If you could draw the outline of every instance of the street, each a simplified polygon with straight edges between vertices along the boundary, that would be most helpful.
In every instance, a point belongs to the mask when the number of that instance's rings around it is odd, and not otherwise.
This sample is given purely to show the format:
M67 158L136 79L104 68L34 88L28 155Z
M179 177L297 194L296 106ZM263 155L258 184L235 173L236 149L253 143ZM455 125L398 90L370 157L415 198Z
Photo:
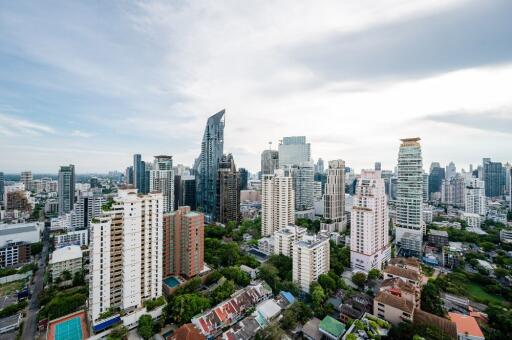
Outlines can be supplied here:
M38 301L38 297L43 288L43 279L45 271L46 265L46 259L48 251L48 243L47 232L45 229L43 237L43 250L40 257L38 264L39 268L36 273L33 279L34 283L31 288L32 295L29 303L26 317L24 321L23 339L35 339L35 335L37 331L37 315L39 308Z

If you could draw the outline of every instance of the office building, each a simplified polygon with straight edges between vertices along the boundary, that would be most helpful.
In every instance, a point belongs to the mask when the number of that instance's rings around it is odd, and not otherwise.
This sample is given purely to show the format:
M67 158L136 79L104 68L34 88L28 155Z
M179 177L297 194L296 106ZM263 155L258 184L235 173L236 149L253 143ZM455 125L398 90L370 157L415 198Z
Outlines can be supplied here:
M476 178L472 178L466 185L465 190L465 212L472 214L477 214L481 216L486 216L486 207L485 186L485 182Z
M269 149L270 150L264 150L261 155L261 176L269 174L270 175L274 174L274 170L275 170L279 168L279 154L277 150L273 150Z
M424 232L424 224L422 220L423 196L423 172L420 138L409 138L401 140L398 159L398 180L396 206L396 242L408 253L412 255L419 256L421 252L421 239ZM402 238L405 233L411 234L415 242L409 242L412 237L407 237L408 241L406 245L402 244ZM410 247L414 245L415 249L409 249L404 247ZM420 240L419 248L416 240Z
M239 168L240 180L240 190L247 190L248 186L249 173L247 169L243 168Z
M314 194L313 194L315 202L317 201L321 201L323 198L322 186L322 182L318 181L314 181L313 186L314 184Z
M149 169L144 161L142 161L140 154L134 154L133 159L133 186L137 189L139 193L145 194L149 192L149 178L146 176Z
M172 163L172 156L158 155L160 156L155 156L153 167L149 172L149 192L159 192L163 194L164 213L169 212L174 210L174 197L175 184L174 182L175 178Z
M293 185L293 181L292 177L286 176L283 170L276 170L274 174L270 175L263 175L262 182L262 205L261 210L262 222L262 236L270 236L276 231L289 225L295 223L295 209Z
M130 185L134 184L134 167L132 166L128 166L125 171L125 184Z
M286 165L297 165L302 163L311 161L311 150L310 143L306 143L306 136L294 136L292 137L284 137L280 143L278 147L279 157L279 167L282 167Z
M432 193L434 193L441 192L441 188L442 182L445 178L445 169L440 166L439 163L436 162L431 165L430 169L429 180L429 198Z
M163 237L164 241L163 262L163 267L164 277L175 275L182 275L188 277L192 277L203 271L204 265L204 214L191 211L190 207L182 206L175 211L164 215L164 232Z
M33 176L31 171L22 171L20 177L20 183L21 181L24 185L26 191L31 191L32 187Z
M240 175L236 168L232 154L223 155L218 165L217 188L216 192L217 196L216 200L217 204L215 219L219 222L226 224L230 221L234 221L238 224L241 220L240 213Z
M61 166L58 175L58 188L59 210L59 215L62 215L68 213L73 210L74 205L75 193L75 169L73 164L68 166Z
M66 271L70 273L72 278L76 272L77 273L82 270L82 251L79 245L72 245L60 248L59 248L52 252L49 262L50 272L51 270L52 278L53 282L57 282L58 279L64 279L60 276Z
M295 213L298 218L305 218L314 219L314 167L312 162L303 162L305 163L290 165L284 165L281 167L284 171L286 176L292 177L293 181L293 188L295 196Z
M375 162L374 165L374 170L381 171L382 169L381 162Z
M329 221L322 225L322 229L332 231L342 232L346 229L345 212L345 164L343 160L334 160L329 162L326 172L326 180L324 196L324 218Z
M360 179L358 181L351 214L350 242L351 258L351 265L354 270L368 272L372 269L376 269L381 270L391 257L391 252L389 242L389 222L384 182L380 175L380 171L372 170L362 170Z
M315 165L315 174L323 174L324 172L324 162L322 158L319 158L316 164Z
M451 179L456 176L456 167L454 163L452 162L450 162L446 168L446 179L450 180Z
M78 193L76 203L74 204L74 208L71 212L71 227L77 230L84 229L88 228L92 219L101 215L102 213L102 207L107 201L103 195L89 191L86 191Z
M94 322L99 318L100 314L112 308L119 308L123 311L135 310L142 307L145 300L156 298L162 295L163 224L163 197L161 193L152 193L145 195L139 195L136 189L119 188L118 193L111 205L101 216L92 220L90 230L90 252L89 311L90 319Z
M196 210L196 181L194 176L187 175L183 175L180 179L179 202L179 206L189 206L193 212Z
M485 183L485 193L486 197L500 197L505 194L506 180L506 171L501 162L493 162L488 158L483 158L483 179Z
M292 264L292 276L293 282L297 283L300 289L305 292L309 292L310 285L312 282L317 280L320 275L328 272L330 267L330 248L329 237L317 236L313 236L311 237L305 237L301 240L296 242L293 247Z
M459 173L449 179L445 179L442 181L441 192L441 203L461 208L463 208L465 203L465 180Z
M225 109L208 118L201 145L201 152L194 165L194 171L196 178L196 184L197 206L205 215L207 222L213 221L217 207L217 200L216 190L219 162L223 154L225 119L224 121Z
M286 256L291 257L293 253L293 247L296 242L303 239L307 232L308 229L294 225L289 225L280 229L274 233L273 238L273 246L274 254L279 255L281 254Z

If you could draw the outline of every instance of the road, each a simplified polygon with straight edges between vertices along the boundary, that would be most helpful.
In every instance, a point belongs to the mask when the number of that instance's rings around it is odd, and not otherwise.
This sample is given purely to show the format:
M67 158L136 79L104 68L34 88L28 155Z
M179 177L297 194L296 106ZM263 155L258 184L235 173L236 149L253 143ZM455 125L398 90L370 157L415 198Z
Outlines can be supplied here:
M27 315L24 321L23 339L34 339L37 331L37 315L39 308L38 297L43 288L43 279L46 267L46 260L48 252L48 241L46 228L43 237L43 242L44 246L38 264L39 268L35 275L33 279L34 283L31 288L32 295L28 307Z

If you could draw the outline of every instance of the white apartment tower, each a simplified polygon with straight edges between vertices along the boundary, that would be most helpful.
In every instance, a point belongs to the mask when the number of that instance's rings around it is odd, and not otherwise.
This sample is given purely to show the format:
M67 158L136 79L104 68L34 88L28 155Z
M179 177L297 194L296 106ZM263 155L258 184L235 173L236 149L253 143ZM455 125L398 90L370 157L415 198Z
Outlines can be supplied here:
M385 263L389 261L391 255L388 232L389 231L388 220L387 202L384 179L381 178L381 172L376 170L362 170L360 179L358 180L351 215L351 238L350 236L351 264L353 269L368 272L374 268L381 270Z
M160 155L161 156L156 156L153 165L153 169L149 171L149 192L158 192L162 193L163 197L164 213L171 212L174 210L174 191L175 187L174 182L174 172L172 164L172 156L168 156Z
M24 184L26 192L27 191L31 191L32 188L33 176L31 171L22 171L20 177L20 182L22 182Z
M422 238L424 231L424 224L422 220L423 190L423 173L421 147L419 142L421 138L409 138L402 139L399 151L397 171L398 175L396 206L396 242L405 250L410 252L415 255L419 255L421 251ZM406 242L401 242L405 235Z
M285 176L283 170L277 169L273 175L264 175L262 179L262 237L273 235L274 232L291 224L295 223L295 216L293 182L293 177Z
M162 193L151 193L147 195L138 195L136 189L119 189L118 196L114 198L112 206L99 217L92 220L90 228L90 256L89 309L90 318L93 323L97 320L100 314L112 307L118 307L123 310L140 308L145 300L162 296L163 202Z
M472 178L466 183L465 192L465 212L472 214L477 214L481 216L486 216L486 207L485 186L485 182L476 178Z
M312 282L317 280L320 275L328 272L330 267L330 246L328 237L316 236L306 236L301 240L294 243L292 261L293 265L293 282L297 283L302 291L309 292L309 287Z
M331 223L321 225L323 230L343 232L346 228L345 215L345 162L342 160L334 160L329 162L326 172L326 180L324 198L324 218L331 221Z
M291 257L293 253L293 246L296 241L302 240L303 236L307 234L307 229L305 228L294 225L290 225L276 231L273 236L274 240L274 254L278 255L281 254L286 256Z

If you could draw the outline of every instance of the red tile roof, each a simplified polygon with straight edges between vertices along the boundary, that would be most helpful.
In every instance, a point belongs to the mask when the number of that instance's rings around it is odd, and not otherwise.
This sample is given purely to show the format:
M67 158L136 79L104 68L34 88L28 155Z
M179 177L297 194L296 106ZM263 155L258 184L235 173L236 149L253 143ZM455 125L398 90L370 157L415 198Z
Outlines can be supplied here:
M485 338L475 318L474 317L450 312L449 315L450 319L455 323L457 328L457 332L459 335L466 334L471 336Z

